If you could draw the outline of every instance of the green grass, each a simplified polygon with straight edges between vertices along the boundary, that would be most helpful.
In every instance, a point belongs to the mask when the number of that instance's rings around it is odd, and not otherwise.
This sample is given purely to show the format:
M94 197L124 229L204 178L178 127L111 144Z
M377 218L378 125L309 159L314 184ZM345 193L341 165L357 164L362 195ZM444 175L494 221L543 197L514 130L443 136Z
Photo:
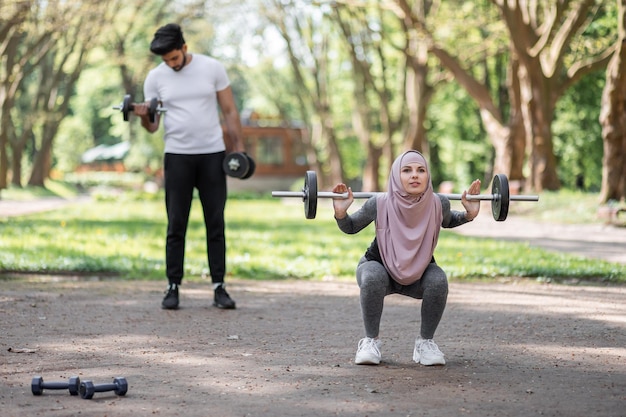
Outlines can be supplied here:
M164 254L166 222L162 197L137 198L138 194L126 193L121 196L68 206L60 210L0 220L0 273L16 272L104 276L112 275L127 279L161 279L165 276ZM353 279L355 266L374 236L373 224L357 235L346 235L339 231L332 217L331 206L321 203L315 220L305 220L301 202L286 203L270 198L252 199L249 195L242 199L229 198L226 211L227 227L228 273L239 278L266 280L289 278L312 279ZM617 283L626 283L626 266L567 254L558 254L530 247L526 244L460 236L443 229L435 256L452 280L508 278L530 278L540 280L574 280ZM208 275L204 228L199 201L195 200L192 209L186 248L186 279L196 280Z

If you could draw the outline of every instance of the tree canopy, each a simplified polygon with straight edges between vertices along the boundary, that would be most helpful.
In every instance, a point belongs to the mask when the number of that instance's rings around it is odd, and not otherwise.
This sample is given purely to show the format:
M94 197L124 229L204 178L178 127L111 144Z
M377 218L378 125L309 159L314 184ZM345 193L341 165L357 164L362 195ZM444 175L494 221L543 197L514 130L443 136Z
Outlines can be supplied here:
M400 151L411 148L423 151L431 161L435 184L449 179L462 185L477 177L487 181L495 173L504 173L524 187L538 191L574 187L600 192L603 201L623 199L626 193L623 50L624 5L618 0L579 0L551 2L487 0L473 1L391 0L310 1L306 0L250 0L245 2L193 0L118 0L70 2L55 0L44 2L0 0L0 187L43 184L52 172L70 172L77 166L81 152L95 145L131 141L130 169L159 169L162 138L144 133L137 123L127 123L110 108L128 93L141 100L143 78L158 61L147 49L154 30L172 20L182 24L191 51L212 55L226 63L240 111L253 110L268 117L302 122L310 133L304 140L308 162L325 184L358 179L365 190L379 190L391 162Z

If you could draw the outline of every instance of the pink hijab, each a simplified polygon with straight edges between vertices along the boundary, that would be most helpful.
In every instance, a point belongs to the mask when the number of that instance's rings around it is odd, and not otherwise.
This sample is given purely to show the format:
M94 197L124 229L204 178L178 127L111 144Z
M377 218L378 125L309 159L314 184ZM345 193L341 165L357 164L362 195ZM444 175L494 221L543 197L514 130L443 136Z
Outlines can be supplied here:
M432 259L437 243L442 220L442 212L441 201L434 193L429 169L426 161L422 154L416 151L408 151L396 158L392 165L389 179L387 192L377 198L376 236L383 263L393 279L403 285L409 285L419 280ZM402 185L400 176L402 167L415 162L422 164L429 173L428 184L424 193L420 195L411 195L407 193Z

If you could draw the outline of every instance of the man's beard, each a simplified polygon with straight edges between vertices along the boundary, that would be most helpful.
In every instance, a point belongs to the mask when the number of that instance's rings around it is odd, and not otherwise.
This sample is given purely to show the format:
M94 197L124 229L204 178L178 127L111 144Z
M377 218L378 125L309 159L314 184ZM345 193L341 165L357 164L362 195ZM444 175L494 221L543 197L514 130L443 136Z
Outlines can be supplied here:
M177 72L183 69L186 64L187 58L185 53L184 56L182 64L179 66L172 69Z

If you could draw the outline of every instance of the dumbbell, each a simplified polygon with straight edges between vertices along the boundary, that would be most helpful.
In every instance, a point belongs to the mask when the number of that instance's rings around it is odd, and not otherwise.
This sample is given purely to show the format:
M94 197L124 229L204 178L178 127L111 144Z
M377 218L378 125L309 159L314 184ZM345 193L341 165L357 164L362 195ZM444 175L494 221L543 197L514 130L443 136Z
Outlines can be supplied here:
M104 392L113 391L116 395L120 396L124 396L127 392L128 388L128 383L124 377L117 377L113 379L113 383L95 385L91 380L87 380L80 383L79 390L81 398L86 399L91 399L96 392Z
M44 389L55 390L61 390L68 389L71 395L78 395L79 392L80 380L78 376L74 376L69 378L68 382L58 381L60 382L44 382L43 377L39 376L32 377L31 388L33 395L41 395Z
M132 97L130 94L126 94L121 104L113 107L113 109L121 111L123 115L124 121L128 121L130 113L134 110L135 103L132 102ZM166 112L168 109L159 106L159 102L157 98L152 98L150 101L149 109L148 113L150 122L154 122L156 119L156 114Z
M228 176L244 180L250 178L254 173L256 166L255 161L246 152L234 152L227 154L223 161L223 170Z

